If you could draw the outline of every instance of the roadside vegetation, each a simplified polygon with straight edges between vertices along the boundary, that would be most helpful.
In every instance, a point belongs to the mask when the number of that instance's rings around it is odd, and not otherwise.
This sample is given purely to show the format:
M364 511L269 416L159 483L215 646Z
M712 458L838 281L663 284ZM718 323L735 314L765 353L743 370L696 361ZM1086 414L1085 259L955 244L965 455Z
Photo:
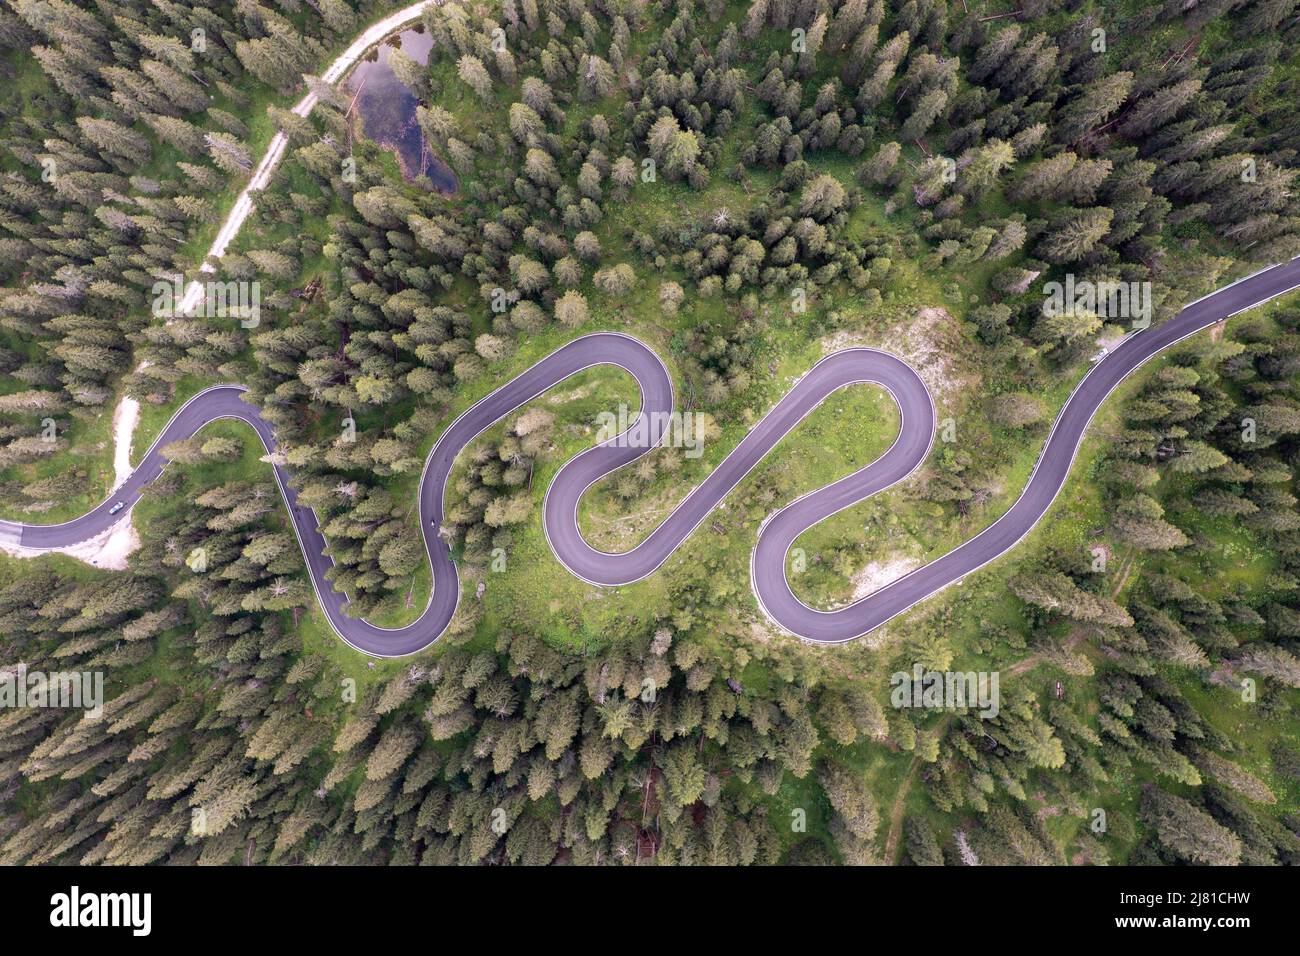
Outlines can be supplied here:
M937 0L817 0L444 3L417 24L435 43L427 65L395 51L389 62L421 102L412 119L459 181L452 194L401 177L389 150L360 136L348 92L312 79L349 39L398 3L244 0L203 5L12 0L0 7L0 483L4 518L61 521L102 498L112 480L111 410L123 394L143 402L136 457L185 398L214 381L241 381L276 430L303 502L316 509L352 613L394 627L418 617L431 588L414 504L424 458L444 427L473 402L578 334L608 328L634 334L666 359L681 407L706 421L704 455L661 449L589 489L579 519L594 546L623 550L642 538L821 356L865 344L906 357L932 388L941 425L932 455L913 478L806 531L789 558L795 593L815 607L839 606L978 533L1016 500L1059 407L1099 349L1125 332L1132 317L1043 310L1047 281L1148 283L1154 323L1228 280L1297 254L1295 4L1028 2L1017 11ZM877 387L837 392L782 442L656 574L623 589L597 589L567 574L545 544L539 505L555 471L593 441L599 414L637 405L635 384L611 367L586 370L503 419L465 450L449 483L446 529L462 572L462 608L439 645L409 660L369 660L337 640L320 612L261 447L246 428L223 421L166 450L173 463L134 512L143 543L127 573L100 572L66 558L0 559L0 665L106 670L111 701L101 723L53 710L0 713L0 862L914 864L1295 863L1300 857L1298 450L1300 446L1300 308L1293 297L1195 338L1144 368L1101 412L1055 507L1017 550L850 646L814 649L769 625L749 589L749 557L761 519L794 498L874 460L897 434L898 409ZM286 158L213 277L261 288L261 321L151 314L155 278L190 273L275 129L289 136ZM914 668L999 674L998 713L893 707L890 676ZM286 108L309 89L321 99L308 119Z

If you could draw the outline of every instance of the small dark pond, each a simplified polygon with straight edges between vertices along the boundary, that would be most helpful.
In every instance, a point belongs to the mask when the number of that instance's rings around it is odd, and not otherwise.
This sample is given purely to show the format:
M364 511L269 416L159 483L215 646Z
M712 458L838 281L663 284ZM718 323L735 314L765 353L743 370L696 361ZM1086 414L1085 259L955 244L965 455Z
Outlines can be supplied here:
M388 64L390 50L397 47L418 63L427 64L433 38L420 27L414 27L388 39L372 50L356 65L345 81L345 88L356 97L354 109L362 122L365 136L396 153L404 177L410 180L426 175L435 188L444 193L454 193L459 186L454 173L434 152L416 121L417 98L400 82Z

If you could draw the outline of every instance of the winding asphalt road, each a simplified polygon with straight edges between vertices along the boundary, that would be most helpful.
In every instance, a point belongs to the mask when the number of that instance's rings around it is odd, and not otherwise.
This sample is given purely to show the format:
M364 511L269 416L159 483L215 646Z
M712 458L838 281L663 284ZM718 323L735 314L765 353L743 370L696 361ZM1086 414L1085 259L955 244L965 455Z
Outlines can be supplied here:
M627 432L578 455L557 472L544 499L543 527L555 555L571 573L600 586L620 586L652 574L771 449L809 413L836 390L859 382L885 386L900 408L900 433L893 446L873 463L788 505L765 519L750 561L753 589L763 610L779 627L816 643L840 643L860 636L1010 550L1036 525L1063 485L1089 422L1108 394L1151 356L1197 331L1300 286L1300 258L1245 278L1196 302L1159 327L1132 334L1088 372L1062 409L1022 496L997 522L959 547L852 604L828 613L809 608L794 597L785 575L785 554L802 531L906 478L926 459L934 438L935 412L928 390L912 368L895 356L869 349L845 349L815 365L642 543L626 553L608 554L589 547L578 528L577 511L582 494L593 482L644 455L660 441L674 402L671 378L657 355L641 342L620 333L596 333L571 341L471 407L446 429L427 458L419 491L420 520L433 577L431 602L419 619L403 629L385 629L346 615L347 598L325 578L333 563L315 513L298 503L288 470L273 466L318 598L334 631L348 644L373 656L399 657L417 652L436 642L454 615L460 596L459 576L445 541L439 535L447 480L457 454L478 434L520 406L583 369L610 363L633 375L641 391L641 415ZM52 526L0 521L0 543L38 551L67 547L94 538L128 516L143 490L167 465L159 449L221 419L238 419L251 425L269 453L278 449L272 428L244 398L242 385L221 385L197 393L173 416L128 479L102 504L76 519ZM264 187L286 150L287 138L278 132L220 228L200 271L209 274L252 210L255 191ZM436 0L422 0L368 27L321 76L335 83L371 46L416 18ZM190 314L204 298L204 283L195 279L187 288L179 311ZM309 92L292 109L307 116L317 99Z
M436 641L454 615L461 592L456 567L439 530L447 481L457 454L486 428L577 372L598 365L614 365L634 376L641 393L641 414L628 431L577 455L557 472L544 498L543 527L555 555L572 573L598 586L622 586L654 573L737 484L808 414L835 391L855 383L874 383L887 389L900 408L900 433L894 444L873 463L784 507L764 520L751 560L752 587L765 613L784 630L816 643L841 643L862 635L1009 551L1037 524L1063 486L1088 424L1106 397L1129 375L1161 350L1225 318L1300 287L1299 258L1236 282L1191 305L1161 326L1134 333L1088 371L1062 408L1021 497L992 526L946 554L848 606L827 613L806 606L790 591L784 559L795 539L812 525L907 478L927 458L935 433L935 412L928 390L914 370L901 359L881 351L856 347L833 353L814 366L641 544L626 553L608 554L592 548L583 538L576 519L581 496L592 483L642 456L661 441L674 405L672 382L665 366L649 347L625 334L605 332L583 336L558 349L466 410L441 435L427 458L419 491L420 520L433 577L432 601L418 620L401 629L386 629L346 615L347 598L324 577L332 564L314 512L298 504L288 470L273 466L317 594L331 626L347 643L371 655L395 657L415 653ZM175 414L129 478L109 499L86 514L57 526L0 522L0 540L34 550L64 547L94 537L122 518L167 464L158 450L167 443L189 437L214 419L239 419L253 427L269 453L278 449L273 431L237 385L220 385L198 393ZM116 516L109 511L119 501L125 503Z

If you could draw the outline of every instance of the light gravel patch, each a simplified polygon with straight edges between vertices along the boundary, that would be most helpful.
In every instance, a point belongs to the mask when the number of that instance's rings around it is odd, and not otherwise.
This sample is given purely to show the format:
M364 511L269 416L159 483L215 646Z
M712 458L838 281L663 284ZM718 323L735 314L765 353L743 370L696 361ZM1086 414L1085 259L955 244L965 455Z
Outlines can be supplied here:
M880 560L872 560L852 577L853 595L848 603L859 600L884 587L923 564L919 559L908 556L897 556Z
M36 558L49 553L59 553L75 558L97 568L113 570L126 570L128 566L128 556L140 548L141 542L128 513L123 519L95 537L71 546L47 550L25 548L18 545L0 543L0 550L13 557L24 559Z
M928 307L881 330L842 331L823 338L821 344L824 356L848 347L865 346L892 353L908 362L916 371L932 394L937 408L951 407L962 395L979 386L980 376L959 360L971 348L966 342L959 322L942 307Z
M134 432L139 420L140 405L137 400L124 396L119 402L113 414L112 426L114 441L114 466L115 478L113 488L114 492L125 482L132 472L131 459L131 451Z

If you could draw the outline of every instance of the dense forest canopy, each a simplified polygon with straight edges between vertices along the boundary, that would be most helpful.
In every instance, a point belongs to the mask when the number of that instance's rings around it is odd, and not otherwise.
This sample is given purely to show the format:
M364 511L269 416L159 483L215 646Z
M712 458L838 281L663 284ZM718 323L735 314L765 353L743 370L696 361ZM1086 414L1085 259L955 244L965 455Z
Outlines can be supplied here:
M1023 0L499 0L433 5L413 26L433 38L427 65L395 49L387 61L418 101L412 121L457 177L455 193L403 176L391 152L361 135L347 88L317 78L364 27L403 5L379 0L4 0L0 8L0 468L5 519L63 521L109 493L112 413L124 397L141 402L146 432L207 384L238 381L275 429L302 503L315 509L352 615L404 624L428 598L429 574L413 502L427 450L455 413L581 331L627 329L666 355L687 407L706 416L710 458L662 449L589 491L584 527L611 548L631 545L650 505L671 507L826 347L849 340L925 351L950 428L916 480L809 533L797 590L811 604L843 602L874 562L933 557L985 526L1015 499L1058 406L1099 348L1128 330L1114 315L1044 310L1047 282L1149 283L1155 324L1220 284L1299 253L1300 15L1296 0ZM327 631L263 453L246 428L224 422L164 449L171 463L132 517L141 539L126 571L102 571L64 556L0 557L0 668L105 673L108 699L98 720L54 708L0 709L0 862L13 863L1171 863L1300 863L1300 304L1290 299L1179 344L1111 402L1050 520L1008 558L859 643L829 652L769 629L748 588L748 555L760 520L894 434L885 404L855 396L790 437L783 464L757 472L653 579L609 594L568 579L544 545L538 514L548 475L591 440L596 414L636 397L616 374L592 372L514 413L465 452L448 490L446 533L465 580L459 613L439 645L413 659L369 663ZM211 277L260 289L257 321L154 309L155 283L198 276L206 248L276 131L289 139L284 158ZM918 666L1001 673L996 716L891 707L889 675ZM319 98L308 117L289 109L307 91Z

